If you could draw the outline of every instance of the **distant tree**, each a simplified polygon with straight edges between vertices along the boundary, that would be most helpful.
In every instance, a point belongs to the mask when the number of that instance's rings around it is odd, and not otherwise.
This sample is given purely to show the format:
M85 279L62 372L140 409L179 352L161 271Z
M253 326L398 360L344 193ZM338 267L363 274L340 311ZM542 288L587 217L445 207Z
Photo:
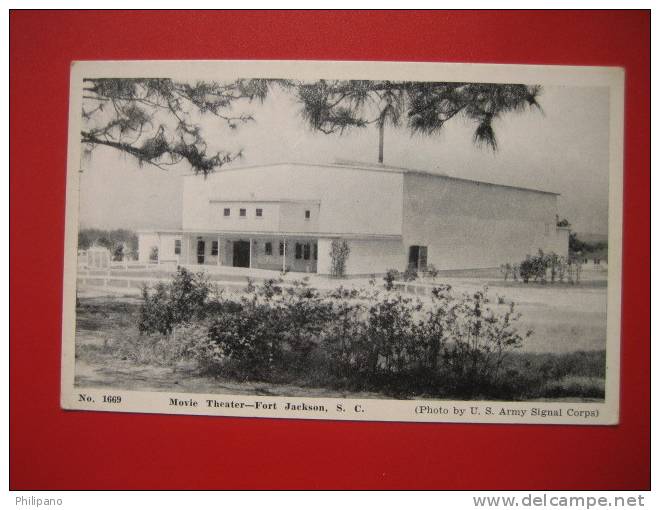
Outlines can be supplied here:
M384 129L386 125L398 126L405 122L410 132L430 135L439 133L448 121L455 117L462 117L476 124L473 138L475 143L497 150L497 141L492 122L506 113L521 112L530 108L540 109L537 99L542 89L537 85L443 82L320 80L313 83L296 83L297 95L303 106L303 117L311 128L326 134L342 133L348 129L375 125L379 131L379 143L378 162L383 163Z
M570 225L569 221L565 218L561 220L558 219L556 224L558 228L559 227L570 227Z
M115 246L112 253L113 253L113 260L116 261L123 261L125 256L124 244L120 243Z
M92 243L92 241L87 231L80 231L78 234L78 249L82 250L86 250L91 247Z
M591 253L598 250L604 249L608 247L608 243L603 241L592 243L590 243L580 240L575 232L571 232L569 235L569 251L571 254L584 253Z
M85 250L94 245L102 246L110 250L113 255L117 253L118 246L121 246L122 256L136 257L138 249L138 238L136 233L132 230L124 229L107 230L94 228L84 228L79 231L78 236L78 249Z
M212 114L232 128L253 119L250 115L234 115L230 113L232 106L239 101L264 100L271 80L238 80L226 83L200 81L188 83L165 78L85 78L83 85L83 128L81 132L81 141L88 153L99 145L109 147L134 156L140 164L146 163L162 168L185 160L195 173L207 174L241 156L240 152L234 153L224 151L210 152L197 120L199 115Z
M113 244L111 240L107 236L103 235L96 240L96 244L109 250L113 249Z

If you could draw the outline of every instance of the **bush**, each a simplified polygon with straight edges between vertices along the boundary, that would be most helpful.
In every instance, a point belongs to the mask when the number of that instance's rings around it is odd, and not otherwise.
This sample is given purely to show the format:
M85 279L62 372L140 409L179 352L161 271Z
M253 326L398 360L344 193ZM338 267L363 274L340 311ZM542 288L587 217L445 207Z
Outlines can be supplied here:
M491 308L487 287L472 294L457 295L448 284L432 288L430 303L396 293L339 288L322 294L302 280L285 287L282 281L268 280L258 286L251 282L249 291L238 296L215 293L203 276L179 269L170 285L157 285L151 292L145 289L138 323L141 333L149 335L125 348L132 352L128 357L142 362L171 363L183 359L195 360L200 368L214 375L242 380L255 380L288 384L310 384L367 391L378 391L407 398L417 395L427 395L445 398L541 398L545 395L588 395L598 398L598 383L577 380L576 375L594 380L604 377L604 358L592 354L557 356L515 354L532 332L521 333L516 325L520 317L512 302L502 311L503 297L497 296L498 307Z
M416 269L412 266L408 266L404 273L403 272L403 277L404 281L409 282L414 281L418 279L418 274Z
M118 244L113 250L113 261L123 261L126 255L124 252L124 245L122 244Z
M515 312L515 303L510 303L508 310L502 314L498 314L488 307L489 301L485 289L464 298L455 308L456 319L452 323L452 339L445 352L448 374L455 390L461 395L472 396L486 393L500 381L504 359L509 352L522 346L524 339L533 333L529 330L523 337L515 326L521 315Z
M567 259L552 252L545 254L541 249L536 256L529 256L518 265L507 263L500 266L500 270L505 281L512 275L514 281L517 281L519 276L525 284L532 280L536 282L546 283L549 273L550 283L563 282L566 278L569 283L578 283L580 279L581 268L581 264L579 260Z
M385 285L385 289L389 291L394 288L394 282L401 278L399 271L395 269L388 269L384 277Z
M278 329L273 329L273 318L267 305L244 306L239 313L224 313L213 319L208 329L208 343L205 351L201 352L204 366L209 370L222 373L227 371L229 376L233 370L248 374L253 377L260 378L267 377L274 363L281 353L281 341L278 334Z
M331 275L338 278L345 277L346 262L350 253L350 246L345 240L333 239L331 243L331 249L330 253L331 263Z
M519 270L520 276L524 283L528 283L530 279L545 282L546 276L547 262L543 253L540 249L538 256L529 256L519 264Z
M140 310L140 315L138 326L140 333L159 333L163 335L172 334L176 325L188 324L197 319L203 319L206 315L208 301L212 288L205 273L193 273L179 266L171 283L167 284L161 283L157 284L152 292L146 285L142 290L143 303Z

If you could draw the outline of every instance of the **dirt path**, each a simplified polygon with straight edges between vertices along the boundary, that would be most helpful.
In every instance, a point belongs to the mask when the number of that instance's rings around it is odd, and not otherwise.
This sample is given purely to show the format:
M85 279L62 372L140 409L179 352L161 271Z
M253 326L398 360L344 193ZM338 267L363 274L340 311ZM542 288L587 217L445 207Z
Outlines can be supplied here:
M92 362L82 359L76 361L75 386L89 388L112 388L139 391L166 391L190 393L300 397L358 398L384 398L382 394L366 392L351 393L319 388L313 388L250 382L231 382L208 376L200 376L191 366L181 366L176 368L139 365L127 360L117 360L109 356L105 359Z

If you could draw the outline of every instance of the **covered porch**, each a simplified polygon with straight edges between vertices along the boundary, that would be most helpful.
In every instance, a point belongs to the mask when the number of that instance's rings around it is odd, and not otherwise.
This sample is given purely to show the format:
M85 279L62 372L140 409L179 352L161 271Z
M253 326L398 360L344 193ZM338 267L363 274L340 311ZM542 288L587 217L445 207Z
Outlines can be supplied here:
M216 266L310 273L316 273L318 268L318 240L311 237L267 234L218 233L214 234L193 232L183 233L181 245L181 255L179 260L181 264L209 267Z

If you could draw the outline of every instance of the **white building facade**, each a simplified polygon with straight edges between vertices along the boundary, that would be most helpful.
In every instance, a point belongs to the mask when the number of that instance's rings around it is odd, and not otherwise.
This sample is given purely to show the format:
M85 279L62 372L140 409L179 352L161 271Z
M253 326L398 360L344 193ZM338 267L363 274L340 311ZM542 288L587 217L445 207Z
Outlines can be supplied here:
M479 182L412 170L379 166L284 163L219 171L207 177L184 176L182 229L139 233L139 260L210 266L229 266L314 273L330 275L332 266L330 253L333 240L345 241L351 250L346 262L346 276L381 274L390 269L402 270L411 265L422 272L430 263L440 270L496 267L507 262L517 262L540 250L566 256L568 252L568 229L556 226L558 194L548 192Z

